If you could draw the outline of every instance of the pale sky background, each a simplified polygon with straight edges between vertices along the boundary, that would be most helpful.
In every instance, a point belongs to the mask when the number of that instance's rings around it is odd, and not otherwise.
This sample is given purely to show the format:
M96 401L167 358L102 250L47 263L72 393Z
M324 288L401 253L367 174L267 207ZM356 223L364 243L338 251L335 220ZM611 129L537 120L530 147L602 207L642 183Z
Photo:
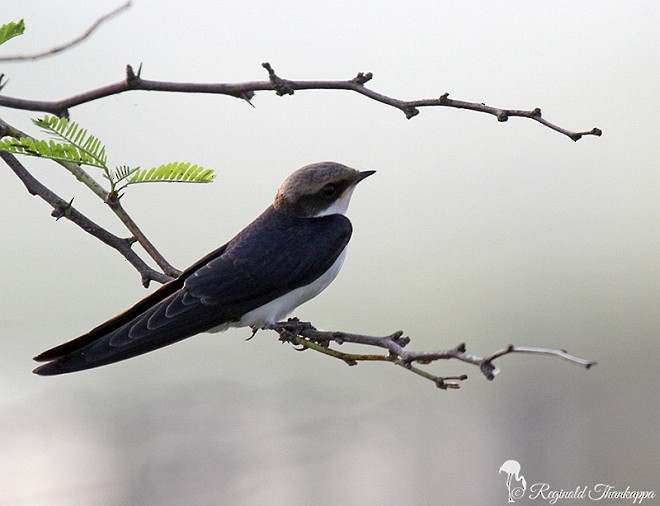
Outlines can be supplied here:
M349 211L355 229L345 267L329 289L295 313L320 327L379 335L402 329L413 338L411 349L431 350L466 342L472 352L486 355L511 343L562 348L600 363L590 372L550 357L508 356L498 362L502 373L488 383L474 367L453 363L431 365L433 372L470 375L460 391L440 392L431 383L388 364L363 364L352 368L326 357L295 352L265 331L247 343L248 330L201 336L120 364L60 377L42 378L31 374L33 355L81 334L145 296L136 273L121 257L65 220L54 222L47 204L30 196L10 170L0 170L2 296L0 300L0 503L4 505L506 504L507 492L500 466L510 458L519 461L528 484L547 482L554 491L607 483L619 490L659 490L660 233L660 5L657 1L347 2L195 2L140 0L76 48L45 60L0 65L8 81L3 94L29 99L58 99L123 79L125 64L142 65L144 79L229 83L266 79L261 63L269 60L281 77L293 79L350 79L360 72L373 72L372 89L402 99L436 97L447 91L454 98L513 108L541 108L548 119L572 130L600 127L605 135L575 142L532 121L515 118L504 124L484 114L440 108L424 110L410 121L400 112L350 92L310 91L284 97L258 92L253 105L224 96L130 92L74 108L71 116L105 141L112 163L148 166L181 159L217 169L214 185L134 187L123 204L170 261L182 269L230 238L269 205L279 184L292 171L313 161L332 160L379 173L358 187ZM71 39L120 2L1 1L0 23L25 18L28 33L0 48L0 54L44 50ZM34 175L114 233L127 235L106 207L56 165L23 158ZM41 114L0 109L0 118L36 134L29 120Z

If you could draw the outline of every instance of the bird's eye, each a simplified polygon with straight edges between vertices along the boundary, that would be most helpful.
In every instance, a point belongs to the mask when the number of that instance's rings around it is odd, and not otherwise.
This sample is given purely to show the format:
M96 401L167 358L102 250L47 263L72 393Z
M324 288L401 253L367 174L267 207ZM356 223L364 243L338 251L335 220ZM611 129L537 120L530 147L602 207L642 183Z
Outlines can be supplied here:
M331 183L329 183L324 186L321 191L322 195L327 198L332 197L336 195L337 189L335 185Z

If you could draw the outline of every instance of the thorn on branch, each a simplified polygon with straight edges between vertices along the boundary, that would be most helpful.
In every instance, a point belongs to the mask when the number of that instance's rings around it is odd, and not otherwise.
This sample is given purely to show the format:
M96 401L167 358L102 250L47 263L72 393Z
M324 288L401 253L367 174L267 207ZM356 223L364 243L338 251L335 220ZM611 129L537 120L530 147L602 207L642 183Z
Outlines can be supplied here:
M245 101L251 106L255 108L254 104L250 101L254 98L255 94L255 92L251 90L247 91L245 91L238 94L237 97Z
M141 71L142 65L141 63L140 65L137 76L131 65L126 65L126 80L128 88L135 88L139 87L140 79L139 75Z
M449 94L450 93L446 92L438 98L438 101L439 105L447 105L448 101Z
M57 222L61 217L69 217L72 207L73 197L69 202L64 204L58 205L54 208L51 214Z
M289 95L294 95L294 89L291 81L285 80L276 75L274 70L268 62L262 63L262 67L268 71L269 75L269 80L273 88L278 96Z

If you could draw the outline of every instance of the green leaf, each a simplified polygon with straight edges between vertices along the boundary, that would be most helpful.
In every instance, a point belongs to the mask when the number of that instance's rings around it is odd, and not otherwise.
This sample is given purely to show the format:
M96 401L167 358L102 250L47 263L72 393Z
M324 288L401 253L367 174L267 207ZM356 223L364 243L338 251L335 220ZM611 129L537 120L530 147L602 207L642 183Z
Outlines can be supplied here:
M64 140L67 145L74 149L68 151L72 157L70 161L102 168L107 172L107 156L105 151L105 147L97 137L88 133L86 129L80 127L77 123L66 118L60 118L48 115L41 119L33 120L33 123L38 126L43 130L57 138Z
M21 148L22 145L21 140L13 137L5 137L0 140L0 151L6 151L20 154L24 154Z
M127 185L140 183L165 182L209 183L215 179L216 175L212 169L208 169L186 162L172 162L148 169L135 169L131 179L127 183Z
M6 137L0 140L0 151L7 151L12 153L45 158L59 161L98 166L96 160L83 151L81 151L75 146L65 143L59 143L52 140L41 140L30 137L22 137L18 138Z
M114 169L110 171L111 180L116 184L122 180L126 179L133 175L133 173L140 169L139 167L133 168L125 165L123 166L119 166Z
M127 166L118 166L113 170L108 168L105 147L98 138L92 135L85 129L69 119L48 116L33 122L56 139L41 140L26 136L18 138L8 136L0 140L0 150L8 151L13 153L46 158L61 162L74 162L78 164L94 166L103 170L104 176L110 183L110 192L117 192L132 184L142 183L165 182L210 183L217 177L214 171L188 162L172 162L148 169L134 168Z
M0 26L0 45L6 42L12 38L23 34L25 30L25 26L23 18L22 19L16 23L17 22L10 22Z

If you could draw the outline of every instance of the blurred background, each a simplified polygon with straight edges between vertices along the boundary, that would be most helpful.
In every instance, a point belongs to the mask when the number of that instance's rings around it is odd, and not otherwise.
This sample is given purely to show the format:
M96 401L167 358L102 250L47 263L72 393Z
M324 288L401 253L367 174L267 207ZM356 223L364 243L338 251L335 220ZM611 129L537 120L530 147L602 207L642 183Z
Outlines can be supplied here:
M545 118L571 130L603 129L604 135L575 142L530 120L514 118L504 124L483 113L428 107L410 121L399 111L346 91L302 91L286 98L262 91L249 104L225 96L130 92L73 108L70 115L107 143L111 164L150 166L179 159L214 168L219 176L213 185L147 185L130 188L122 203L164 255L181 269L229 239L269 205L279 184L292 171L313 161L332 160L379 173L358 188L349 211L355 230L344 269L329 289L295 313L321 328L381 335L401 329L412 338L411 349L432 350L467 342L468 350L484 356L511 343L559 348L599 362L590 372L552 357L506 356L497 363L502 372L490 383L466 363L437 363L428 368L438 374L469 374L460 391L438 391L431 383L389 364L367 363L352 367L312 352L297 353L266 331L247 343L248 329L201 336L123 363L66 376L45 378L32 375L33 355L83 333L147 295L135 270L118 255L65 220L54 221L45 202L31 197L9 169L0 170L1 303L0 308L0 503L4 505L505 504L508 496L501 464L513 458L529 484L546 483L555 491L608 483L618 490L660 490L658 475L660 226L660 4L652 1L455 2L437 1L381 2L196 2L139 0L77 47L47 59L0 65L8 81L3 94L28 99L59 99L124 79L125 65L142 66L145 79L197 82L241 82L267 79L261 63L268 60L283 79L351 79L359 72L373 72L372 89L399 99L431 98L447 92L454 98L519 109L542 108ZM1 47L0 54L33 53L71 40L121 1L3 1L0 23L25 18L27 33ZM23 157L33 174L80 210L118 235L128 235L105 206L57 165ZM3 120L36 135L29 119L43 114L1 109Z

